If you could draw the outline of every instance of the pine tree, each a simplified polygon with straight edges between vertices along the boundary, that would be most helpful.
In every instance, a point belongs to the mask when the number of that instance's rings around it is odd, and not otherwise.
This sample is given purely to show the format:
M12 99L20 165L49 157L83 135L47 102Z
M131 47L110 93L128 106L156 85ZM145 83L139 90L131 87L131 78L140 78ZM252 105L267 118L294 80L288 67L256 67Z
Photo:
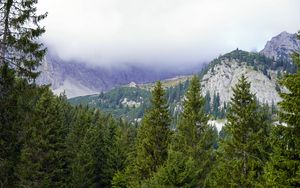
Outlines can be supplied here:
M214 93L213 100L213 109L212 113L216 119L217 118L218 118L220 114L220 108L219 110L220 106L220 98L219 93L215 94L217 93Z
M5 84L5 92L0 99L0 149L0 186L7 187L15 187L17 182L16 171L16 167L19 162L21 145L23 145L24 139L24 131L26 130L25 125L32 123L31 117L33 116L36 100L44 88L37 88L33 86L28 85L24 80L15 79L13 74L11 74L11 82L6 79Z
M210 186L240 187L252 187L260 185L263 172L263 167L268 157L266 150L267 150L267 143L269 123L267 118L261 110L255 100L255 96L250 91L250 84L243 74L237 85L233 89L233 97L231 98L229 114L227 114L228 122L225 126L225 130L226 136L220 144L218 151L219 153L217 160L218 161L212 173L213 175L209 181Z
M161 185L165 186L186 187L200 187L204 186L204 183L211 166L213 158L212 154L213 144L213 129L207 124L208 118L204 110L205 106L205 101L201 95L200 80L195 76L191 79L189 88L186 94L185 99L183 104L184 108L178 127L178 133L174 136L174 140L168 151L168 158L163 167L161 167L147 185L151 186Z
M205 99L205 111L208 115L209 114L211 110L211 105L210 107L211 102L211 98L209 90L206 92Z
M193 157L195 157L196 153L194 153L197 145L208 128L207 121L208 121L208 117L205 112L204 109L205 102L203 97L201 95L200 81L195 75L192 79L183 104L183 111L181 119L178 128L178 133L180 142L184 144L184 147L188 153L192 154Z
M272 132L272 136L271 143L273 151L270 162L266 166L266 173L265 177L267 182L267 185L271 187L300 187L300 68L299 70L300 62L300 58L299 54L294 54L293 57L294 64L298 66L298 71L294 74L290 74L286 75L280 80L280 84L288 89L290 91L287 93L280 93L281 98L282 96L283 101L279 103L279 117L282 122L287 125L278 125L273 128Z
M170 137L170 120L168 106L165 97L165 93L160 82L157 82L155 87L152 92L151 105L150 109L146 113L142 121L141 127L138 130L137 138L136 143L136 157L135 162L134 169L137 173L136 175L139 180L144 180L149 178L164 162L167 158L167 152L168 144Z
M1 17L0 22L1 27L0 44L0 67L5 69L13 67L19 77L33 79L39 74L35 70L44 57L46 51L42 44L36 40L45 32L45 29L39 25L39 22L45 18L48 14L37 15L36 0L2 0L0 3L0 13Z
M110 156L110 150L115 147L113 146L114 140L110 138L110 133L108 121L109 120L101 118L99 118L97 122L91 126L90 126L85 135L82 143L73 163L73 175L72 179L73 183L73 186L84 187L108 187L110 184L111 167L110 160L112 160L112 156Z
M78 167L77 166L78 161L75 161L78 159L77 156L79 154L85 139L85 136L89 128L92 126L93 122L96 122L98 117L93 119L92 111L90 109L83 107L80 105L75 107L75 113L72 120L66 140L67 152L67 160L69 164L68 167L68 173L70 174L68 178L67 179L68 185L73 185L74 181L79 181L78 177L75 178L77 171Z
M13 0L1 0L0 4L0 77L0 145L1 149L0 154L0 187L14 187L16 183L16 174L15 170L19 159L23 136L23 126L29 122L31 118L36 95L40 91L33 84L29 85L27 81L35 78L39 74L34 70L45 54L45 50L40 43L36 40L45 30L39 26L39 21L45 18L46 14L39 16L36 15L36 6L37 1Z
M168 157L166 161L163 166L159 168L157 172L148 180L144 182L143 181L142 187L199 187L199 168L196 161L190 156L180 151L176 151L172 149L168 149Z
M54 97L50 91L45 91L37 103L35 109L32 119L32 123L25 128L27 128L24 146L21 152L21 161L18 168L18 174L20 181L20 187L56 187L65 185L64 182L65 151L65 130L63 126L63 115L60 108L58 100Z

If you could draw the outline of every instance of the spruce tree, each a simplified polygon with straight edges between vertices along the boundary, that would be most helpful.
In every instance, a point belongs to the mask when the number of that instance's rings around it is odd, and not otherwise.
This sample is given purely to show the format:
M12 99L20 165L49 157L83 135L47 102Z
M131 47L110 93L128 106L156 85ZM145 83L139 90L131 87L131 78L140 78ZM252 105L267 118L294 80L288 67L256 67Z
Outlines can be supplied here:
M142 121L142 123L138 131L136 143L136 156L134 168L135 168L137 178L140 180L144 180L149 178L164 162L167 158L167 152L168 144L170 137L170 120L168 106L166 102L165 93L160 82L158 81L153 91L152 90L151 107L146 113Z
M33 84L29 85L27 81L35 78L38 74L35 70L37 66L44 57L45 51L41 43L36 40L44 33L45 29L39 26L39 22L46 17L46 14L42 15L36 15L36 5L37 1L31 0L1 0L0 4L0 88L0 145L1 149L0 154L0 186L9 187L14 187L16 183L16 174L15 170L19 159L23 136L23 126L29 122L32 115L33 107L38 90Z
M296 52L293 56L293 60L294 64L298 66L298 71L294 74L290 74L286 75L280 80L280 84L285 87L290 91L286 93L280 93L281 98L283 99L279 104L279 117L282 124L273 127L271 143L273 151L271 155L271 159L266 166L266 173L265 177L267 182L267 185L271 187L300 187L300 68L299 70L300 62L300 56Z
M211 102L211 98L210 93L211 92L207 91L205 97L205 111L208 115L210 113L211 109L211 104L210 106Z
M93 122L93 117L92 112L90 109L83 107L80 105L75 107L75 113L70 126L68 134L66 139L67 153L67 160L69 164L68 167L68 173L70 174L68 178L67 177L68 185L73 185L74 181L79 181L77 176L76 180L75 177L77 172L78 166L77 156L79 153L82 147L87 130L92 126ZM95 118L94 122L96 122L98 118Z
M210 186L241 187L254 187L260 185L263 172L263 167L268 157L266 151L267 147L268 131L269 124L268 119L263 114L255 100L255 96L250 91L251 84L247 81L245 76L243 74L237 85L233 89L233 96L231 99L229 113L227 114L228 122L225 126L226 137L221 142L218 151L218 156L217 160L218 162L215 166L209 181Z
M205 103L204 99L201 95L200 81L195 75L191 80L187 93L186 93L183 105L183 112L181 115L180 122L178 126L178 133L174 135L174 139L168 151L168 158L163 167L161 167L151 180L148 185L153 186L161 185L165 186L186 187L203 187L205 182L206 177L210 169L213 158L212 154L214 137L213 129L207 124L208 120L208 116L205 112Z
M34 79L38 74L35 70L44 57L46 51L41 42L40 44L37 40L45 31L45 29L39 25L39 22L45 18L47 14L36 15L37 7L36 9L37 0L2 0L0 3L0 13L1 17L0 22L1 27L0 44L0 68L8 69L6 67L12 68L16 71L17 75L23 78ZM3 75L4 77L6 73Z
M9 187L15 187L17 182L16 180L17 178L16 167L19 162L20 154L20 150L23 144L24 140L24 132L26 129L26 125L32 123L32 118L36 101L39 96L44 89L45 88L37 88L33 86L28 85L24 80L15 79L12 73L9 82L7 77L5 83L5 93L0 99L0 149L0 186Z
M197 149L203 149L199 144L209 129L209 127L207 124L208 120L208 116L204 110L205 105L205 101L201 94L200 81L195 75L190 82L190 85L185 97L183 105L183 112L181 116L180 122L178 126L178 133L179 145L183 144L180 148L185 149L185 152L189 153L193 158L199 157ZM202 146L205 147L207 146Z
M115 165L117 162L117 155L116 151L117 127L114 121L109 117L105 117L101 115L98 117L96 122L89 127L85 135L78 151L75 156L72 166L72 176L71 187L110 187L111 182L113 175L116 172Z
M63 115L58 101L56 97L54 97L50 91L45 91L42 95L36 105L31 124L26 126L26 133L23 147L21 153L21 161L18 167L18 177L20 181L19 187L56 187L65 185L64 173L66 148L65 145L65 135L66 135L63 123Z

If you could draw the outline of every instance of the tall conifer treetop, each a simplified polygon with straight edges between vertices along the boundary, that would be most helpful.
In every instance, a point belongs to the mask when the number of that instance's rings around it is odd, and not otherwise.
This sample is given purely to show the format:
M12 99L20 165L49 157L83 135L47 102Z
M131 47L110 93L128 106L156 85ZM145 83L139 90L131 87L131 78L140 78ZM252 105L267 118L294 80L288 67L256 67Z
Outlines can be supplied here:
M155 172L163 163L167 158L167 150L169 141L170 133L170 119L168 107L167 102L165 97L165 93L160 82L157 82L156 86L152 92L151 107L146 113L138 132L136 144L136 163L135 167L138 174L137 174L140 179L145 179L149 178L151 174Z
M38 75L36 68L42 60L45 54L46 50L43 46L44 45L36 40L45 32L45 29L39 25L39 22L45 18L48 14L37 15L36 11L37 0L1 0L0 4L0 68L6 66L12 68L16 71L17 75L24 78L33 79Z
M217 160L218 163L215 170L215 174L211 181L211 186L218 186L222 185L226 187L255 187L259 185L262 178L264 164L267 159L266 149L267 145L268 128L269 124L267 120L255 100L255 96L250 91L251 85L243 74L237 84L233 89L233 97L231 98L229 114L227 114L228 122L225 126L226 136L220 144L219 153Z
M189 144L194 150L201 138L199 137L203 136L203 132L207 129L207 126L208 116L205 114L204 107L205 102L203 97L201 95L200 81L199 80L196 76L193 76L190 83L189 88L186 94L183 106L184 106L184 109L182 115L181 121L178 128L180 137L185 140L181 140L186 143L186 148Z

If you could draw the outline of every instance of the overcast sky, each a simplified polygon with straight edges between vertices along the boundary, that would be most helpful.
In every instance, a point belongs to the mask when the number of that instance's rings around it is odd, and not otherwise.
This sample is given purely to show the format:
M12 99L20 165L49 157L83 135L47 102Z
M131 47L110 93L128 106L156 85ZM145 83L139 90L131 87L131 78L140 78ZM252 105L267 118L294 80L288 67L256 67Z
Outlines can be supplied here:
M39 0L39 11L46 11L50 14L43 23L47 31L43 38L52 51L56 51L60 57L66 60L75 59L98 65L119 65L125 63L140 63L150 65L185 65L199 63L206 61L237 48L250 51L262 49L267 40L283 31L294 33L300 30L300 0Z

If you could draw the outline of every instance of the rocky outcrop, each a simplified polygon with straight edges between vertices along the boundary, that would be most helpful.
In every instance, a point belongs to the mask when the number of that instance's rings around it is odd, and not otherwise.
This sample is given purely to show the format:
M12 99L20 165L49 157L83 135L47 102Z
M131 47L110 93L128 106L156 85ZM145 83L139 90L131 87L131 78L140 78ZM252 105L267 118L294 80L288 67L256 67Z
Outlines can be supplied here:
M225 102L229 102L233 94L232 87L236 85L238 80L243 73L251 83L251 92L256 95L257 98L260 102L265 103L272 104L272 100L275 104L281 100L276 89L276 79L272 72L272 77L271 79L264 75L262 72L254 70L253 67L247 66L245 62L238 62L234 60L231 61L227 60L223 60L221 63L216 65L215 67L208 70L207 74L204 75L201 83L203 95L204 96L208 90L211 94L215 93L219 93L221 105Z
M290 59L290 55L294 52L296 51L300 51L300 41L298 40L297 39L297 35L295 34L291 34L285 31L274 37L269 41L266 44L264 48L260 53L270 58L272 58L276 61L282 59Z

